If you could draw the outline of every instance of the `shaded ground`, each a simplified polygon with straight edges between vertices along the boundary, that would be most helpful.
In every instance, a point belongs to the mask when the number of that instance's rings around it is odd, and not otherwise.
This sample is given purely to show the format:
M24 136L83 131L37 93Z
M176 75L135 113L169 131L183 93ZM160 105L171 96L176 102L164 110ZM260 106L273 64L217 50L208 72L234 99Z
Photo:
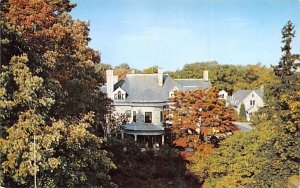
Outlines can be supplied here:
M141 147L137 145L133 142L129 140L118 140L114 139L107 142L107 149L110 153L113 160L116 165L116 169L111 172L112 181L121 187L128 188L138 188L143 187L147 188L168 187L172 188L176 187L181 188L193 188L200 187L200 185L190 177L186 177L186 168L185 163L174 149L166 145L160 148L160 150L156 151L152 149L145 150L141 150Z

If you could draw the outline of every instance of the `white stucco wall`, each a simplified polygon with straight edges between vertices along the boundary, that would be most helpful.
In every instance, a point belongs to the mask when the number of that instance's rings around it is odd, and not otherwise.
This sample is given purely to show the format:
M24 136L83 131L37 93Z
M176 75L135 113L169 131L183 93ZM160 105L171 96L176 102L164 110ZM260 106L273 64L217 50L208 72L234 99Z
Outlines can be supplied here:
M163 110L163 106L159 106L155 107L151 106L141 106L123 105L125 106L116 105L115 108L117 113L126 113L126 110L131 110L131 118L128 119L128 123L132 123L133 119L133 111L136 111L136 122L139 123L145 123L145 112L152 112L152 124L157 125L162 125L161 118L161 111Z
M256 92L252 91L243 101L243 102L245 106L246 112L249 108L250 109L247 114L247 119L250 120L250 115L251 117L250 113L252 113L252 114L257 111L258 111L259 108L264 106L264 102L263 101ZM251 99L252 100L255 100L255 105L252 107L250 104ZM240 108L242 103L240 103L237 109L238 114L240 112Z

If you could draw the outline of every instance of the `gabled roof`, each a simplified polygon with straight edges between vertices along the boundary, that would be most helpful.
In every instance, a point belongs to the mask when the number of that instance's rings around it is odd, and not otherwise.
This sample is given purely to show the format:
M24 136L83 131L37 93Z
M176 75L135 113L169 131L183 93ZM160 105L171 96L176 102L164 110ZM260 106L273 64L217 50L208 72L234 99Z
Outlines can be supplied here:
M169 91L171 91L175 86L179 88L181 88L182 87L167 75L163 75L163 86L161 87L158 86L158 78L157 74L129 74L114 85L114 90L120 87L127 93L127 96L124 102L166 102L169 97Z
M183 90L188 90L195 89L201 87L199 88L207 89L211 87L211 82L207 81L205 81L202 79L175 79L175 81L179 83L182 87Z
M125 100L120 102L132 102L136 103L141 102L166 102L169 97L169 93L172 89L177 88L180 90L186 90L195 89L199 87L206 89L211 87L211 82L205 82L201 79L191 79L193 80L184 79L174 80L167 74L163 75L163 86L158 86L158 74L127 74L123 79L117 82L114 86L114 90L120 87L128 94Z
M236 100L238 105L239 104L249 95L253 92L255 92L262 100L263 98L263 90L259 90L261 89L257 90L239 90L234 94L233 95L234 99L235 97L235 102Z

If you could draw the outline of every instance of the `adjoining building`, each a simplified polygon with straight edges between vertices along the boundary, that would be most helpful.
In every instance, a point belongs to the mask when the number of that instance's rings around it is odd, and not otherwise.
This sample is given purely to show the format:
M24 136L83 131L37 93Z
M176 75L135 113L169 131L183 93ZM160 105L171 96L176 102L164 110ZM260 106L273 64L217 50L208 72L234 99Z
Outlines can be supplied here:
M203 79L172 79L168 74L164 74L162 69L159 69L157 74L128 74L121 80L117 81L117 77L113 75L113 70L106 70L107 84L100 89L108 94L106 95L113 100L113 104L117 113L124 113L127 117L127 122L124 127L122 135L133 135L135 141L139 140L138 136L142 136L153 139L158 139L159 144L164 144L164 130L163 123L164 121L163 110L168 108L169 99L176 91L183 90L191 90L199 88L207 89L211 87L211 83L208 77L208 72L207 70L203 72Z
M264 95L264 89L262 85L258 90L239 90L236 92L231 96L229 96L227 92L223 90L219 92L220 99L224 99L226 101L226 105L230 105L234 107L237 113L240 114L241 105L244 104L246 113L247 120L249 121L251 117L254 113L258 111L259 108L264 107L264 103L263 99Z

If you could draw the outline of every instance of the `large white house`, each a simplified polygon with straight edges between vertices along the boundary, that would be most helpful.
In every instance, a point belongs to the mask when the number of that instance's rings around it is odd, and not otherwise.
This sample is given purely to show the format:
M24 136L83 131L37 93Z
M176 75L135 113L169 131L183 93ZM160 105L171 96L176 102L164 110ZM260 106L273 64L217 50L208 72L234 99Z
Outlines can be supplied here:
M138 139L138 135L159 135L162 145L164 142L163 111L164 109L168 107L169 98L178 90L190 90L198 88L206 89L211 87L211 83L208 77L208 72L207 70L203 72L203 79L172 79L168 74L164 74L162 69L159 69L157 74L127 74L122 80L117 81L117 77L113 75L113 70L107 70L106 74L107 78L107 82L106 86L102 87L102 91L106 92L108 97L112 99L117 113L122 113L126 114L128 121L124 128L123 133L135 136L134 137L135 141Z

